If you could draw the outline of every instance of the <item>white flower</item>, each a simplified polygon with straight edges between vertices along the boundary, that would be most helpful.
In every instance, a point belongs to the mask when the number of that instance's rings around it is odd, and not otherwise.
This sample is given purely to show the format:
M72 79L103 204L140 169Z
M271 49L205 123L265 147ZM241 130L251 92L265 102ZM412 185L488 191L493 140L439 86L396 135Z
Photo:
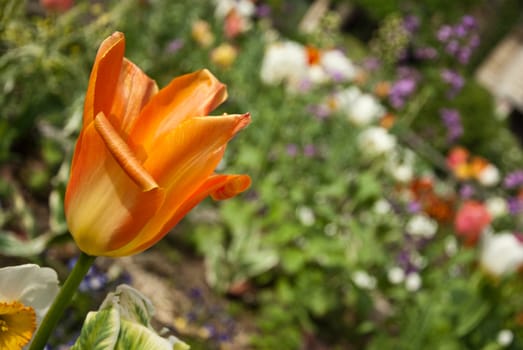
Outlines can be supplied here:
M411 165L407 164L398 164L397 166L391 169L391 174L395 180L402 183L406 183L411 181L413 177L413 169Z
M339 50L328 50L321 55L320 61L320 65L322 66L326 73L338 79L348 81L346 80L351 80L355 77L356 73L356 69L354 65L350 59Z
M507 214L508 212L508 207L507 203L505 199L501 197L493 197L486 200L485 203L487 210L491 215L493 219L495 219L503 216Z
M477 181L484 186L490 187L488 186L493 186L499 183L500 179L500 173L498 169L498 168L491 164L489 164L478 174Z
M514 337L513 332L507 329L504 329L500 331L497 336L497 340L498 344L504 347L505 347L511 344L513 340Z
M445 240L445 246L444 244L445 253L449 256L454 256L458 251L458 244L457 239L453 236L448 236Z
M298 218L303 225L306 226L312 226L315 222L315 216L314 212L311 208L304 206L297 208L297 211L296 211Z
M409 291L414 292L420 289L422 285L422 281L420 275L417 273L413 272L408 274L405 279L405 288Z
M328 76L321 66L315 64L311 66L308 68L307 78L311 83L316 84L320 84L324 83L328 81Z
M362 270L359 270L353 273L352 279L356 286L357 286L362 289L374 289L376 285L377 282L375 277L370 275L366 272Z
M0 333L0 345L7 349L20 349L29 343L33 335L58 292L59 288L57 275L55 271L50 268L42 268L37 265L31 264L0 268L0 279L1 283L0 294L0 326L2 331Z
M403 269L397 266L390 268L387 273L388 280L393 284L398 284L404 281L405 279L405 273Z
M386 200L382 198L375 202L373 208L374 212L379 215L384 215L390 213L392 209L390 203Z
M381 127L370 127L361 132L358 138L358 145L362 152L368 156L373 157L379 156L391 151L396 145L396 139L393 135L389 134L387 130Z
M337 92L333 95L333 99L334 103L336 109L348 114L354 102L362 93L359 88L355 86L351 86L351 87Z
M215 14L217 18L222 19L224 18L233 10L237 11L240 16L245 17L250 17L255 14L256 8L253 2L249 0L216 0L215 3L216 3Z
M414 175L414 170L413 165L415 161L415 156L413 152L407 149L399 150L394 152L388 157L388 161L386 165L386 169L392 176L395 180L401 183L406 183L411 181Z
M308 69L307 53L304 47L296 42L288 41L284 42L278 42L270 44L266 50L263 60L260 73L262 82L269 85L276 85L284 82L296 86L307 77Z
M493 234L485 232L482 240L480 256L480 263L485 270L497 277L512 273L523 264L523 245L512 233L508 232Z
M369 94L363 93L356 98L352 103L348 112L348 119L354 124L358 126L364 126L369 124L376 120L384 114L384 108L378 101L375 97Z
M423 214L418 214L411 217L407 223L406 227L406 231L410 234L414 236L420 236L426 238L432 238L435 234L437 232L438 226L437 222L433 220L427 216Z

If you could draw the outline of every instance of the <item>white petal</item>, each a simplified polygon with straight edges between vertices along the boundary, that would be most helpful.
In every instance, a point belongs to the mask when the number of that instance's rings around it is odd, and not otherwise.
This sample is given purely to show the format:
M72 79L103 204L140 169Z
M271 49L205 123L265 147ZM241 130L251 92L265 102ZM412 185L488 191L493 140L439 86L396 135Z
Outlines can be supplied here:
M35 310L37 316L37 320L40 320L46 312L59 290L58 279L56 272L53 269L44 267L42 268L34 264L27 264L23 265L6 267L0 269L0 283L2 287L0 290L0 301L12 301L16 300L21 302L25 305L30 306Z

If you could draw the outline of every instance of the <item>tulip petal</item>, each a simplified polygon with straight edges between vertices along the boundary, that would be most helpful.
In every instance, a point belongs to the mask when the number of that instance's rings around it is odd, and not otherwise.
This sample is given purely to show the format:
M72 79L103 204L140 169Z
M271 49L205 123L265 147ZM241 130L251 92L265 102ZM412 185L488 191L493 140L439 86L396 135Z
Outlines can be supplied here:
M125 49L125 39L123 33L115 32L102 43L97 53L94 65L91 72L88 89L86 95L84 106L83 125L84 129L93 119L97 113L102 112L106 115L110 115L112 103L119 80Z
M101 111L95 118L94 125L99 134L110 152L116 161L131 179L144 191L148 191L159 187L148 172L141 165L128 146L113 127Z
M188 118L207 115L227 98L227 94L226 87L213 76L209 71L204 69L199 71L181 76L172 80L169 85L164 88L152 98L142 111L140 115L134 124L130 134L130 139L136 144L142 144L147 150L156 138L169 131Z
M153 217L164 201L164 190L157 187L145 192L133 180L110 153L92 121L82 132L76 148L76 160L75 165L72 169L65 200L65 209L68 226L79 248L87 254L99 256L110 256L108 252L119 248L133 238L128 235L137 234L144 225Z
M144 168L156 179L161 187L165 189L165 201L155 215L134 240L120 250L114 253L123 256L139 252L138 247L144 247L143 242L158 241L173 227L166 224L173 221L180 207L184 205L185 201L203 185L212 173L223 156L227 141L250 122L250 114L243 115L228 115L216 117L200 117L187 120L155 144L157 150L162 150L161 154L151 154L144 164ZM214 191L210 189L201 198Z
M240 115L226 115L209 117L197 117L186 120L154 142L151 149L147 150L147 157L143 166L161 186L171 191L174 186L178 186L179 181L186 180L193 183L196 178L206 179L213 171L217 163L206 167L205 164L209 162L234 135L250 123L250 113ZM201 164L208 170L202 174Z
M228 199L244 191L250 187L251 181L249 175L220 175L216 174L207 178L205 182L175 210L172 210L172 217L167 221L156 235L152 235L146 240L141 237L131 244L126 246L121 250L114 253L119 256L123 256L137 253L149 248L163 238L184 216L209 195L216 200Z
M139 115L141 110L158 91L158 87L155 81L150 78L138 67L130 61L124 58L118 83L112 105L111 114L109 118L117 130L120 130L122 136L125 140L129 132Z

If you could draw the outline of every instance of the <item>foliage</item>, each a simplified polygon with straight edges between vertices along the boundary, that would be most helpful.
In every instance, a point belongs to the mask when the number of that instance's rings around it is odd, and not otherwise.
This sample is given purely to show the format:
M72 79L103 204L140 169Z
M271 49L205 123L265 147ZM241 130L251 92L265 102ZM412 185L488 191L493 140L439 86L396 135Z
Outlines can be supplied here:
M436 37L438 27L462 19L463 7L474 8L473 2L457 3L442 12L442 1L429 1L425 7L401 2L357 1L379 22L371 43L361 42L350 33L334 32L332 23L342 23L335 13L313 33L300 33L297 28L307 2L268 1L273 17L253 15L248 30L230 38L212 2L203 1L124 1L77 5L71 11L61 15L28 14L22 2L8 1L10 11L2 13L0 48L0 75L5 93L1 95L0 156L14 175L2 189L0 254L16 256L45 255L45 249L60 246L65 230L62 202L72 144L80 123L82 100L94 51L102 37L115 30L126 32L128 56L164 87L168 77L207 67L228 85L229 99L221 111L251 112L254 121L241 137L232 142L223 161L232 171L251 174L254 187L241 198L221 204L203 203L184 221L181 242L205 259L207 283L220 295L233 296L239 315L254 315L258 332L250 337L253 348L299 349L312 342L330 348L469 349L496 349L506 346L497 341L498 333L508 329L513 336L508 347L519 348L523 345L521 279L516 273L493 277L481 267L482 244L470 248L459 240L453 221L456 212L469 197L484 202L493 197L518 197L520 188L484 185L473 175L463 178L447 165L448 153L456 146L466 146L471 158L482 156L503 175L523 166L523 155L505 121L495 118L493 99L472 79L469 63L460 65ZM266 51L274 41L292 39L321 52L339 46L358 68L358 74L346 81L329 81L295 89L286 81L273 85L263 83L259 73ZM373 145L362 142L364 132L383 123L385 117L360 125L340 105L340 95L354 87L364 96L371 96L395 121L384 133L395 140L393 146L376 155L369 151ZM391 99L392 86L404 78L401 67L415 70L416 89L398 106ZM459 111L463 134L450 141L440 113L444 108ZM523 224L518 216L506 212L492 221L491 231L522 232ZM421 17L418 32L398 31L397 42L385 44L392 29L403 27L406 10ZM228 66L212 59L214 48L229 42L239 54ZM464 77L464 85L451 96L440 72L448 68ZM193 22L207 20L214 40L205 46L193 36ZM434 61L404 56L407 51L431 46L441 54ZM115 312L105 309L88 319L85 331L107 317L116 322ZM434 232L415 234L411 221L420 218L437 227ZM378 69L368 68L365 61L374 54L383 59ZM29 166L29 159L37 159L43 180ZM38 202L47 208L42 221L34 211ZM412 174L400 180L397 170L407 167ZM468 198L462 193L467 185L475 190ZM379 86L391 88L388 93L378 94ZM31 135L32 146L23 144ZM292 7L295 18L286 16Z

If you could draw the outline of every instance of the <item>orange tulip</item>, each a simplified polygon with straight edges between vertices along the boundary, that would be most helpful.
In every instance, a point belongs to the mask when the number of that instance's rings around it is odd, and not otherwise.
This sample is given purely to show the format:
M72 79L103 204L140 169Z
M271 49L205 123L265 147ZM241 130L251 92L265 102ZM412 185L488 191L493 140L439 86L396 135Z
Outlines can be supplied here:
M71 234L82 251L92 256L125 256L139 253L152 246L164 236L195 206L208 195L217 200L230 198L250 187L250 178L246 175L221 175L213 173L224 153L228 141L238 132L250 123L250 114L213 116L206 115L227 98L226 88L207 69L175 78L164 88L158 91L156 83L124 56L125 42L123 33L116 32L105 40L99 48L91 74L84 107L83 126L77 142L65 198L65 214Z

